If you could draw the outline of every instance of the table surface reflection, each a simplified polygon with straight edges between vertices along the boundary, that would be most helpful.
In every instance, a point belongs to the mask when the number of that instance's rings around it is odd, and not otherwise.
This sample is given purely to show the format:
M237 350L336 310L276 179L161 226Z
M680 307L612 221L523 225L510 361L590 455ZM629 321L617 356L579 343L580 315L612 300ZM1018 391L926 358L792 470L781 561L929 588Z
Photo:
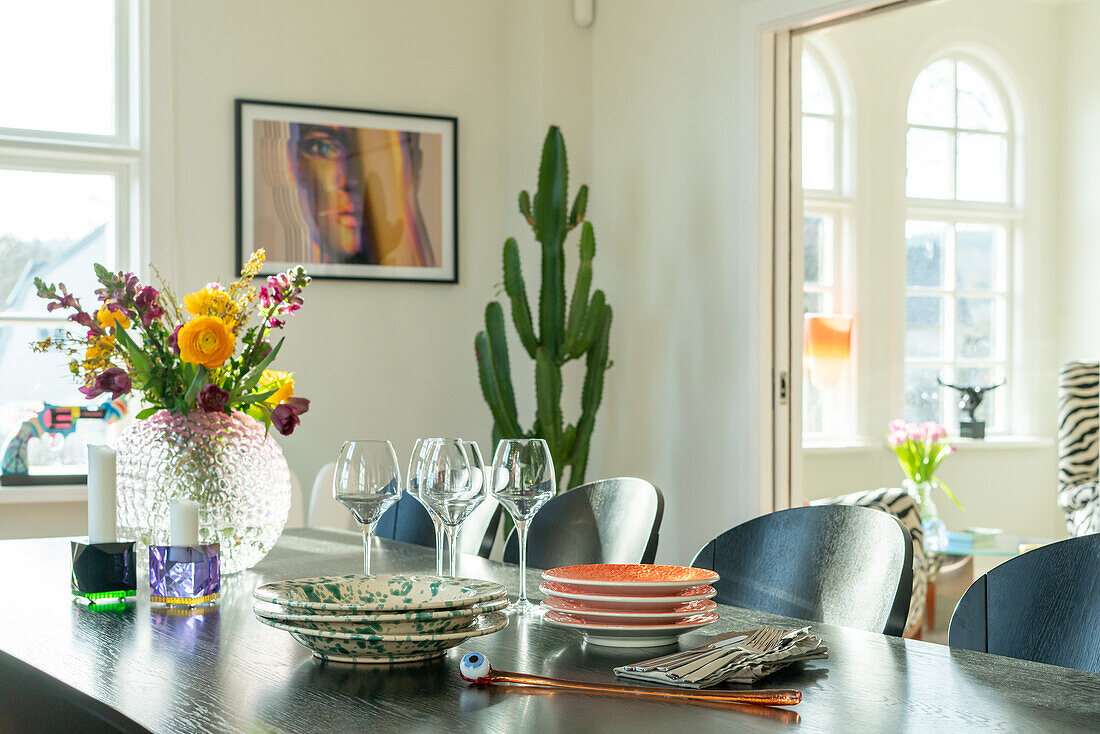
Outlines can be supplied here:
M613 666L651 656L651 650L620 650L583 644L578 634L534 621L513 621L503 632L470 641L433 661L392 666L363 666L318 661L286 633L261 624L251 615L251 590L272 580L357 571L362 558L358 536L338 531L288 530L270 555L255 568L225 580L220 606L197 617L150 610L146 598L122 613L93 613L70 601L68 539L0 540L0 577L8 594L0 608L0 647L11 666L30 665L66 685L62 688L99 716L121 713L114 724L138 732L451 732L466 731L611 732L799 731L956 731L984 729L1043 732L1094 730L1100 719L1100 675L817 624L830 649L832 657L775 675L767 685L802 689L803 703L786 711L751 708L734 711L670 702L653 702L575 694L471 688L458 677L458 661L465 652L481 649L499 669L600 682L613 682ZM433 571L434 550L376 539L372 559L377 571ZM517 567L464 555L459 573L519 586ZM722 606L720 619L706 634L753 627L766 621L792 625L793 620ZM701 632L682 637L681 645L699 644Z

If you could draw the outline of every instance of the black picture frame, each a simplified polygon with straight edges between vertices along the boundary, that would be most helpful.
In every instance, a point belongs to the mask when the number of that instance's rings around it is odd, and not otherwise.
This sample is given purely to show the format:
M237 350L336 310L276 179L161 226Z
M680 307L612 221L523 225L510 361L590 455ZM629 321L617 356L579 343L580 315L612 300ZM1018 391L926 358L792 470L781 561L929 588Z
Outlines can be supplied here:
M459 282L458 215L458 117L237 98L235 110L236 267L239 272L256 248L263 247L269 255L259 274L274 274L301 263L314 279L382 281L455 284ZM364 262L329 262L317 254L324 251L322 224L312 212L310 191L332 191L321 186L304 187L291 159L289 141L285 151L280 148L281 141L266 139L261 143L261 160L257 162L256 122L268 130L344 130L367 135L396 134L400 143L386 146L391 157L404 155L404 183L409 183L409 169L417 170L411 180L420 183L427 165L431 192L424 195L419 187L400 190L406 197L415 196L415 204L400 210L405 217L414 208L416 223L398 218L399 225L390 226L390 237L423 259L419 265L404 265ZM338 216L342 234L355 229L365 233L371 196L363 182L359 210ZM256 166L265 166L261 197L271 193L272 207L257 206ZM255 239L259 229L275 232L276 248ZM374 190L378 190L377 174L361 161L364 180L373 175ZM341 188L350 200L357 199L345 183ZM357 153L335 159L344 160L368 157ZM300 227L286 227L285 219L298 220ZM439 146L431 153L419 146L423 139L428 147ZM392 231L405 227L405 234L393 235ZM420 137L438 135L438 140ZM351 257L368 257L358 252ZM378 169L387 172L393 165ZM268 183L274 177L276 185Z

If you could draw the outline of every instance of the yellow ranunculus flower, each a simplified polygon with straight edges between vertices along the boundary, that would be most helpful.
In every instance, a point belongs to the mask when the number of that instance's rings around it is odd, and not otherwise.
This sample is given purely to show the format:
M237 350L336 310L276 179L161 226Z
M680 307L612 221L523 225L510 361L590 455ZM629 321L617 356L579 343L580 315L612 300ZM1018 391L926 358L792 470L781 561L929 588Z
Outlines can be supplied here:
M125 329L130 327L131 323L128 317L121 311L110 310L107 306L102 306L96 314L96 319L103 328L107 328L119 326Z
M239 307L227 292L208 287L201 290L188 294L184 298L184 308L194 316L216 316L224 319L231 329L236 326L239 316Z
M277 406L294 396L294 386L293 373L268 369L263 372L257 387L257 392L262 393L272 389L277 391L265 401L268 405Z
M216 316L198 316L182 325L178 334L178 343L181 359L188 363L204 365L209 369L216 369L232 356L235 346L235 337L223 319Z

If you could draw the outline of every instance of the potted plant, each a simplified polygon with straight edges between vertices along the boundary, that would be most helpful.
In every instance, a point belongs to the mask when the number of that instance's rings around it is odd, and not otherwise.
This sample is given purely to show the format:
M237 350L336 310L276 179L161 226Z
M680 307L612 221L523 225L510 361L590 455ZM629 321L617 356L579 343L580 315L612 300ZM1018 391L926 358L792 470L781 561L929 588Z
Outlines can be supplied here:
M947 542L946 524L940 519L932 493L937 486L961 509L965 509L950 488L935 473L944 459L955 451L946 430L941 424L935 422L909 423L899 419L890 422L888 441L906 477L903 481L903 486L916 501L920 509L926 548L934 551L945 547Z
M294 394L293 374L269 369L283 345L282 337L272 346L272 336L302 304L301 291L311 280L301 267L268 278L259 289L251 283L265 259L261 249L251 257L238 280L226 286L215 282L185 296L182 305L162 279L159 290L138 280L133 273L113 272L96 263L98 307L87 312L65 286L36 280L37 295L49 301L47 310L70 309L69 320L87 330L37 342L36 351L55 349L71 355L70 369L89 400L109 392L113 400L136 391L146 406L118 440L118 533L147 545L168 543L170 501L175 498L196 500L200 505L200 542L220 543L223 574L250 568L266 554L285 527L290 505L290 474L284 455L268 429L273 426L280 434L291 435L310 402Z

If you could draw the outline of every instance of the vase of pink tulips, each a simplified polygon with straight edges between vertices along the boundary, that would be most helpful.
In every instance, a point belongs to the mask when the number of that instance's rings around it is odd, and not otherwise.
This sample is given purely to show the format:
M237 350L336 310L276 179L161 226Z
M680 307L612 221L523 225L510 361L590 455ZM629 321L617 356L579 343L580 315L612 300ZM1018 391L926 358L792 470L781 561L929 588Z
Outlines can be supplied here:
M935 474L944 459L955 451L945 428L937 422L907 423L901 419L890 422L888 441L906 477L902 484L918 503L925 535L925 545L930 550L939 550L946 546L947 540L946 526L940 518L933 496L933 490L938 487L961 509L965 509L950 488Z

